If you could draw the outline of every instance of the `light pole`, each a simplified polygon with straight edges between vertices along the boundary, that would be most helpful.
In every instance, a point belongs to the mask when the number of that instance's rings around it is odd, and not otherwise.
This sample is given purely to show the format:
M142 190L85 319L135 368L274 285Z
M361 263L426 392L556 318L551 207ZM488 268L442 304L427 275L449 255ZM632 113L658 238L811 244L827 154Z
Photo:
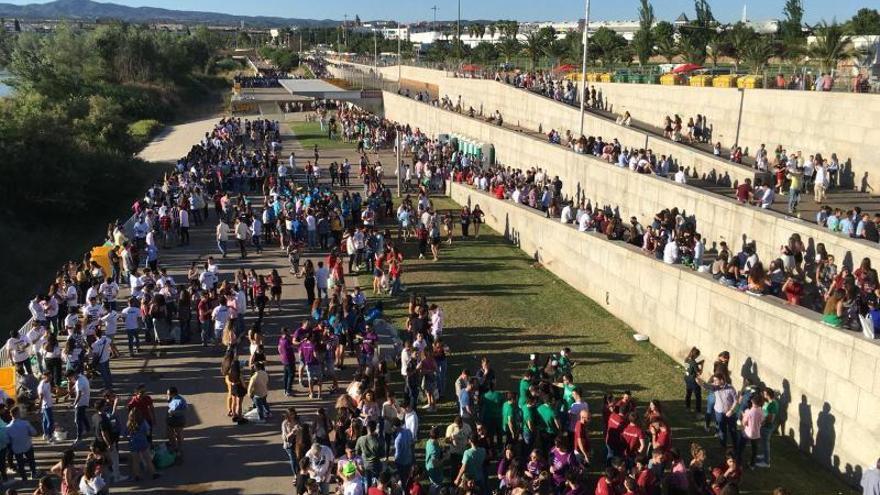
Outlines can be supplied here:
M461 0L458 0L458 13L456 33L457 39L456 50L456 54L460 63L461 53L461 36L460 38L461 32Z
M397 187L397 197L400 198L401 196L401 172L402 174L401 165L401 135L399 125L396 131L396 141L397 147L396 153Z
M580 135L584 136L585 101L586 83L586 72L588 56L589 36L588 37L590 13L590 0L585 0L585 19L583 39L583 47L582 68L580 94Z
M374 27L374 67L377 71L378 67L378 60L377 39L377 32Z
M397 46L398 68L398 94L401 89L401 75L402 69L401 46L401 40L402 34L401 29L400 22L398 19L397 24Z

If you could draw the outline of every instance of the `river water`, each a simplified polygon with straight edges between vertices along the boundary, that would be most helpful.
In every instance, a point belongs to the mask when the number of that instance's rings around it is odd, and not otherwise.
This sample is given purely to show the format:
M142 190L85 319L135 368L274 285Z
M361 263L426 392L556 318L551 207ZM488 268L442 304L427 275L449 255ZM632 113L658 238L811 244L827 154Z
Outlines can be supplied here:
M6 70L0 70L0 97L4 97L9 96L12 92L12 88L4 83L5 80L9 79L10 75Z

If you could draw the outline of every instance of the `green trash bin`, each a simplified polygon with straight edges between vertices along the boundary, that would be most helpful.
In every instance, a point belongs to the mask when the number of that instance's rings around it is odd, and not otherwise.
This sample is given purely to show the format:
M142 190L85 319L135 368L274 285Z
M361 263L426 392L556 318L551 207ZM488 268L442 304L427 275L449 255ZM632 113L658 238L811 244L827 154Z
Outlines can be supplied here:
M630 76L626 74L615 74L612 79L613 82L620 83L625 83L629 82Z

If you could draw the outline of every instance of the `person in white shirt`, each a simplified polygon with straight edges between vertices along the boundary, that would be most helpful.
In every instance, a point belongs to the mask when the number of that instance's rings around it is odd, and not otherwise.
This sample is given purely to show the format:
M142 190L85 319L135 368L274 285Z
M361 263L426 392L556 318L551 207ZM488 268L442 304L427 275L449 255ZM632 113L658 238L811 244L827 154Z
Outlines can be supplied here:
M141 326L141 318L140 309L136 306L138 301L134 298L130 298L128 307L122 310L122 314L124 321L124 326L128 341L129 355L133 356L135 351L140 352L140 346L139 333Z
M251 241L256 250L258 254L262 252L261 238L263 229L263 223L259 215L254 215L250 228Z
M678 247L676 241L672 238L670 238L664 247L663 255L663 259L664 263L669 264L675 264L678 260Z
M72 384L72 389L74 413L74 417L77 431L74 447L81 443L84 434L86 434L92 429L86 412L90 399L90 384L88 379L75 368L67 372L68 383Z
M199 279L200 287L205 291L210 291L214 289L217 283L217 278L215 273L209 269L208 263L205 263L203 271L199 275Z
M97 338L91 346L91 357L93 364L97 365L97 370L101 376L104 386L104 392L112 390L112 375L110 369L110 361L112 353L112 343L111 339L104 335L102 329L97 328L95 334Z
M572 207L570 203L566 203L562 210L560 217L560 222L566 224L570 224L573 220L573 212Z
M682 184L686 184L687 183L687 179L686 174L683 168L679 167L678 171L675 173L674 177L674 181L677 183Z
M47 322L47 320L44 303L46 303L46 296L40 295L35 295L28 304L28 308L34 320L45 326Z
M28 331L25 335L30 344L29 354L36 357L38 368L40 372L45 371L43 366L44 362L41 356L42 347L45 342L47 331L45 327L34 321L33 323Z
M97 302L97 297L93 297L88 300L88 302L82 309L82 313L84 320L84 325L83 332L86 337L89 337L93 335L101 317L106 313L103 306Z
M7 341L4 348L7 353L9 360L13 363L19 375L23 376L32 374L30 359L30 342L25 335L19 335L20 330L13 330L10 337Z
M235 225L234 232L240 248L240 253L241 259L245 259L247 256L247 244L251 237L249 225L238 218Z
M108 305L111 310L116 310L117 306L116 300L119 290L118 284L109 276L99 287L99 292L101 300L104 304Z
M179 245L182 246L189 245L190 243L189 226L190 228L189 215L189 211L183 208L179 209Z
M229 227L223 218L221 218L216 228L216 237L218 248L224 259L227 254L227 243L229 239L230 233Z
M328 282L330 273L328 269L324 265L324 261L319 261L317 271L316 269L315 274L317 293L318 297L322 297L325 299L329 298L328 291Z
M53 410L54 404L53 389L49 373L43 373L37 389L37 393L40 404L41 414L42 415L43 439L50 444L54 444L54 421Z
M432 336L435 340L441 338L443 331L445 318L445 314L441 308L435 304L432 304L429 308L431 319L431 332Z
M212 319L214 322L215 342L219 343L221 340L223 330L230 316L229 309L226 304L221 303L212 310Z

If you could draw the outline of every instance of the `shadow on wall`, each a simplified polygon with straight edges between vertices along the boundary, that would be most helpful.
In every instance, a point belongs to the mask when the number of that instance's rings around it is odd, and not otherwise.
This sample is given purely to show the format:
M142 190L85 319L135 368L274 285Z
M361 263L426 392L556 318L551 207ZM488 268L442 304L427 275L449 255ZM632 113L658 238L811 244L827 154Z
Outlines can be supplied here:
M814 407L803 393L797 406L799 421L796 433L793 428L787 429L788 413L791 402L791 386L788 379L783 379L781 392L777 396L779 407L779 414L777 420L779 431L783 436L794 441L800 450L826 468L831 470L852 486L859 486L863 471L861 466L854 466L848 463L841 468L839 456L833 454L836 443L836 420L829 402L824 402L814 421ZM760 377L758 363L751 357L747 357L741 366L740 375L744 384L749 383L762 388L768 386Z

